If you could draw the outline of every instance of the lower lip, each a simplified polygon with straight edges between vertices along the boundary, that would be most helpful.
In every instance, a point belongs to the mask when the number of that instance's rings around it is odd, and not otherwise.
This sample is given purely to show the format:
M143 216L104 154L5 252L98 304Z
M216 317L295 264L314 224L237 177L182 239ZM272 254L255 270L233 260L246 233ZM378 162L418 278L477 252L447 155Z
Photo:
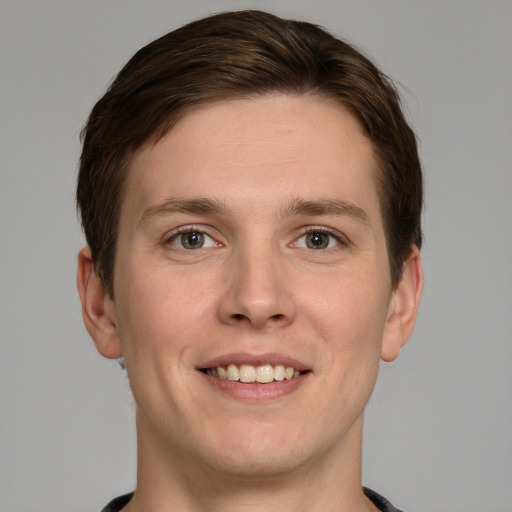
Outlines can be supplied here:
M278 381L274 381L270 383L243 383L239 381L233 381L216 377L210 376L202 372L200 372L207 382L216 389L238 400L249 402L260 402L271 401L287 395L293 392L307 380L311 373L309 372L288 380Z

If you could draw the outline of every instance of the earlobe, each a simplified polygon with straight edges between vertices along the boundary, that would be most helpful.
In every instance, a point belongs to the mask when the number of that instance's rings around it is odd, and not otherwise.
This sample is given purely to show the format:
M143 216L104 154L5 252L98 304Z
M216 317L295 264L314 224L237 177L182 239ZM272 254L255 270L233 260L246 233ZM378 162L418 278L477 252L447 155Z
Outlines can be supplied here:
M108 295L100 278L96 272L89 247L84 247L78 255L77 286L82 306L82 316L86 328L94 342L99 353L107 358L117 358L122 356L122 350L117 327L117 322L113 300Z
M402 277L397 287L394 291L391 300L383 338L381 357L384 361L390 362L396 359L401 349L405 344L412 333L415 324L424 281L420 253L417 247L413 247L411 254L404 264Z

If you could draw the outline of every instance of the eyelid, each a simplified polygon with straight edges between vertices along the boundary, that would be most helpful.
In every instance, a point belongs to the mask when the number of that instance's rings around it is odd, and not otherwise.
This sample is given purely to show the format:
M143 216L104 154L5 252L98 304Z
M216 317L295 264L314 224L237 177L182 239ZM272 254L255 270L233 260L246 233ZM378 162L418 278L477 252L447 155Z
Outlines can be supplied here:
M211 234L212 229L208 226L202 225L190 224L186 225L180 226L166 233L162 238L164 244L168 244L177 238L180 234L192 232L198 232L212 239L218 247L225 245L217 239L219 238ZM343 233L335 229L324 226L316 225L309 226L306 226L300 229L298 236L296 236L290 245L294 246L299 239L308 234L317 232L327 234L333 237L339 245L346 246L352 245L350 239Z
M352 244L349 238L341 232L335 229L324 226L307 226L301 229L300 233L291 244L295 245L298 240L304 236L308 234L315 233L323 233L327 234L331 236L335 239L337 243L343 246L348 246Z
M216 239L209 231L208 226L191 224L189 225L180 226L166 233L162 238L163 243L166 244L172 243L178 236L184 233L197 232L202 234L210 238L214 241L217 246L222 246L223 244Z

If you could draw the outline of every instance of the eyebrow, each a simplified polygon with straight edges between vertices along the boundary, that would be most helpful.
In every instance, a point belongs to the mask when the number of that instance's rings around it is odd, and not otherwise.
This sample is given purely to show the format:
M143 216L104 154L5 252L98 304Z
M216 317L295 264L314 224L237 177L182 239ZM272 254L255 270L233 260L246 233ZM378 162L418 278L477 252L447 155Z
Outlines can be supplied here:
M140 223L145 222L155 217L170 215L176 213L201 214L216 214L225 212L225 207L223 203L217 200L204 198L181 199L177 198L168 198L163 202L154 206L152 206L146 209L140 219Z
M282 217L301 215L319 216L322 215L337 215L346 216L370 226L370 222L368 216L364 210L358 206L348 201L340 199L333 199L307 200L300 198L294 198L281 212ZM180 199L171 197L159 204L150 207L146 209L140 219L140 223L148 221L156 217L170 215L175 213L196 214L221 214L226 212L226 208L223 202L215 199L203 198Z
M336 199L306 200L298 198L291 201L289 205L283 210L283 216L304 215L318 216L323 215L339 215L349 217L361 222L370 227L370 221L366 212L360 207L346 200Z

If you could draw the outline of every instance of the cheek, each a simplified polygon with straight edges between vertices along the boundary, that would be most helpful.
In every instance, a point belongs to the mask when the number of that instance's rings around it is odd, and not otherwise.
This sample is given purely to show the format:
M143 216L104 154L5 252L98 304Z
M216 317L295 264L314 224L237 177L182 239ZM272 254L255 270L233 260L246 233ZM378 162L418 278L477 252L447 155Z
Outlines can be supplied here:
M130 272L130 280L123 280L126 284L120 295L122 301L119 305L119 330L124 349L128 352L136 351L140 357L142 353L155 352L163 355L168 352L175 354L183 349L204 330L205 324L211 316L212 293L207 291L214 287L195 278L191 273L182 272L178 274L165 268L149 269L145 272L135 269Z
M388 311L389 293L388 287L383 285L376 279L368 278L369 272L364 279L359 279L354 274L347 276L334 276L330 279L325 279L322 283L316 282L310 283L302 299L304 309L308 309L315 317L315 324L320 328L326 330L330 338L337 338L339 333L340 342L348 342L352 337L345 338L348 333L361 336L361 342L369 338L379 337L382 333Z
M193 330L198 326L191 317L189 300L160 275L157 279L158 273L149 272L145 274L132 272L130 281L124 287L118 306L118 328L128 375L133 394L138 405L143 411L164 398L156 398L166 396L166 400L172 408L173 396L167 396L166 389L170 386L178 392L182 388L183 372L193 339L198 334Z
M324 353L322 359L325 365L324 371L328 374L332 373L337 376L336 381L346 385L348 380L359 383L366 388L368 382L372 383L376 377L379 366L383 332L386 320L388 305L388 289L374 280L340 279L331 281L322 292L318 291L314 296L310 294L304 305L304 310L309 312L308 322L312 325Z

